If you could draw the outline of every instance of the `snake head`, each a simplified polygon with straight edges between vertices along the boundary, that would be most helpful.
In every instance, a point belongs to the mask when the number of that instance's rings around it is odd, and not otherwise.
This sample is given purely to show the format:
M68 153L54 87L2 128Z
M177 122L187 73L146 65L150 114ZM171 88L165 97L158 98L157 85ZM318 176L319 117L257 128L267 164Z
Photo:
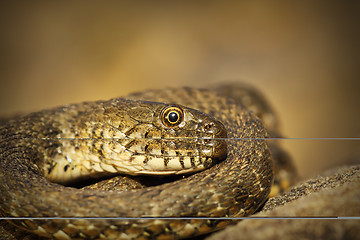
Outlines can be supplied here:
M226 130L223 124L212 117L199 111L178 105L165 105L162 109L159 116L160 128L165 139L170 143L172 149L169 150L175 149L175 152L178 152L179 160L184 162L184 164L181 163L183 169L187 168L188 169L201 170L209 167L226 157L227 151L226 141L223 139L227 137ZM176 124L171 125L166 122L176 119L179 119Z
M144 155L138 156L145 165L142 173L149 174L160 174L160 175L189 173L199 171L210 167L221 160L225 159L227 154L227 147L225 139L227 135L226 130L223 124L212 117L199 111L176 104L165 104L156 108L153 114L151 125L147 130L142 137L146 139Z
M62 120L59 127L62 131L57 138L62 139L73 139L69 141L59 141L57 149L51 149L45 152L54 153L44 156L49 163L46 167L44 172L48 173L48 178L56 182L70 182L90 175L95 177L119 173L133 175L149 174L154 175L164 175L189 173L198 171L208 168L227 156L227 146L225 140L226 130L223 124L212 117L199 111L179 105L121 99L114 99L113 101L95 109L90 104L83 106L84 110L75 114L66 114L71 108L63 110L67 119Z
M227 154L226 135L226 130L223 124L209 115L196 110L175 104L166 104L142 101L138 101L135 108L130 106L131 110L127 112L128 116L127 118L134 122L133 126L125 131L126 139L123 141L132 141L123 144L128 153L128 159L126 164L131 170L128 174L136 175L140 174L163 175L189 173L199 171L208 168L221 160L225 159Z

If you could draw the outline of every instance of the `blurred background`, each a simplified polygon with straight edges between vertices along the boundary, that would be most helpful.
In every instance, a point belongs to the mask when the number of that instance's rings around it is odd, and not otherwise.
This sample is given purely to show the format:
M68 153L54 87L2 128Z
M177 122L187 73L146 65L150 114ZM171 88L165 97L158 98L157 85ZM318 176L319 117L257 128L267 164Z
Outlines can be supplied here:
M1 1L0 6L0 26L1 30L0 47L0 116L4 117L39 110L50 107L89 100L107 99L151 88L162 88L168 86L202 86L227 80L243 81L254 86L263 92L279 115L282 133L287 137L297 138L328 137L360 137L359 87L360 67L360 34L359 26L360 2L304 1L279 1L275 2L243 1L236 2L204 1L189 2L177 1L80 1L72 2L56 1ZM281 143L293 157L302 177L312 176L322 170L359 159L359 141L282 140Z

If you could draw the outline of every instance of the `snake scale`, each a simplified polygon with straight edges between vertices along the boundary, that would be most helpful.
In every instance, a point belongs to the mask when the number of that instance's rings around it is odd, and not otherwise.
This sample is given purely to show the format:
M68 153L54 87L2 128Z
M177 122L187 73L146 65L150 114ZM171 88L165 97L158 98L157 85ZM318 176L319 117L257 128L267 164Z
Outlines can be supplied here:
M266 102L256 91L242 85L224 84L203 89L191 88L173 88L135 93L123 98L69 105L14 118L0 127L0 214L4 217L65 217L69 219L33 219L9 220L15 226L43 237L61 239L176 239L190 237L210 232L228 225L232 221L220 219L203 219L198 217L234 217L247 216L255 212L268 198L274 178L273 161L275 166L275 182L283 188L291 182L293 167L288 161L285 153L275 144L270 144L262 138L276 135L277 127L276 120ZM134 175L143 172L151 175L154 168L156 173L177 174L177 179L166 183L127 191L67 187L57 183L68 184L77 179L84 179L89 173L93 177L130 171ZM109 219L70 219L72 217L101 217ZM133 217L150 217L150 219L129 219ZM191 175L185 172L204 170ZM174 217L190 217L187 219L170 219ZM165 219L151 219L151 217L168 217ZM60 177L66 172L69 177ZM125 216L127 219L114 219ZM118 160L125 159L123 164Z

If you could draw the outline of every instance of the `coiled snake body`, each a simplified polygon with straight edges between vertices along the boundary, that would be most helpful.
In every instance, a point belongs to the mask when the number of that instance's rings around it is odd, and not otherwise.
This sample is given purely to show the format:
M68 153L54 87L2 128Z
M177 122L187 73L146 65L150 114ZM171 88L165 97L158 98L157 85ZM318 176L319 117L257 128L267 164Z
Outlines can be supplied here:
M196 219L198 217L229 217L246 216L255 212L268 197L273 179L273 169L271 156L268 145L263 138L268 137L267 128L271 132L276 125L261 99L256 103L255 93L243 87L237 88L241 94L231 93L236 97L225 97L236 88L223 85L209 90L188 88L157 90L130 95L126 98L172 103L170 105L151 102L119 99L99 102L76 104L39 112L11 120L0 128L0 214L5 217L104 217L109 219L10 220L12 224L44 237L63 239L85 238L94 239L168 239L189 237L213 231L229 224L228 220L218 220ZM113 174L117 171L123 173L130 171L133 175L143 172L149 174L163 172L167 175L176 171L179 175L191 170L197 171L205 168L209 169L161 185L121 192L67 187L52 182L70 183L75 179L82 179L85 175L99 176L105 173ZM128 219L133 217L189 217L194 219ZM245 106L249 100L265 124ZM227 138L238 138L230 141L221 139L227 134ZM212 165L226 156L225 160ZM126 217L127 219L113 219L117 217ZM182 106L199 110L205 114ZM62 173L67 173L67 177L62 177Z

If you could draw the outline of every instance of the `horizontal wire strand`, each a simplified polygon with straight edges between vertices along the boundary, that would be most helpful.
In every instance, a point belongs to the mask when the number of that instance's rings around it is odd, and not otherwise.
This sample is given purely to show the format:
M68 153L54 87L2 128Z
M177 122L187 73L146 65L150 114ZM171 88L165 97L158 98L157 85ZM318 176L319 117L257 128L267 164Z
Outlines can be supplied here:
M27 137L22 139L53 140L150 140L148 141L155 140L186 140L190 139L209 140L328 140L355 141L359 141L360 137L332 137L324 138L326 137L316 138L286 138L282 137L276 138L244 138L179 138L147 138L38 138Z
M278 219L282 220L293 219L313 219L330 220L334 219L353 220L360 220L360 217L354 216L356 217L352 217L342 216L343 217L335 216L317 216L305 217L301 216L297 217L289 217L283 216L281 217L0 217L0 220L234 220L257 219Z

